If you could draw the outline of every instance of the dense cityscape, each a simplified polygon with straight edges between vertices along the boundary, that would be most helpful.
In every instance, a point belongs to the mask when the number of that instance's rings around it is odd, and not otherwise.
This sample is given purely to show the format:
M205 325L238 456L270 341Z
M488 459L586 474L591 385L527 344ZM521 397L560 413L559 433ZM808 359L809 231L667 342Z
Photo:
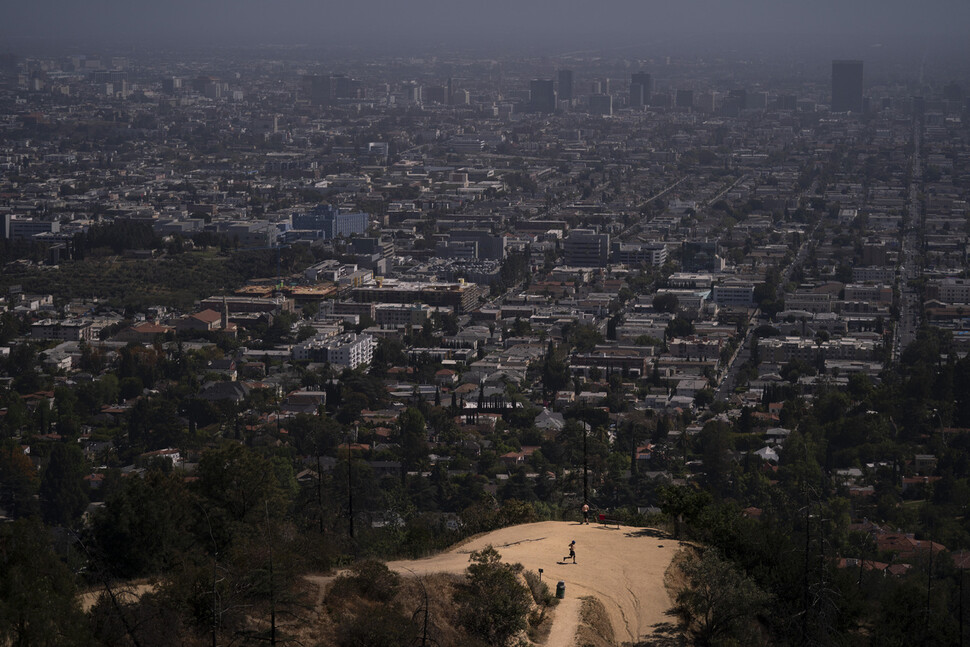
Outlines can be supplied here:
M970 82L963 60L952 66L834 58L800 63L763 57L630 56L612 51L494 57L325 55L302 48L0 55L0 643L10 645L961 645L965 630L964 570L970 566ZM569 524L592 560L591 529L577 527L587 504L595 528L671 551L650 586L669 593L667 616L639 611L639 589L601 591L540 564L505 565L494 548L471 550L472 565L455 575L413 577L381 560L420 559L483 533L532 523ZM589 597L566 643L551 639L575 587Z

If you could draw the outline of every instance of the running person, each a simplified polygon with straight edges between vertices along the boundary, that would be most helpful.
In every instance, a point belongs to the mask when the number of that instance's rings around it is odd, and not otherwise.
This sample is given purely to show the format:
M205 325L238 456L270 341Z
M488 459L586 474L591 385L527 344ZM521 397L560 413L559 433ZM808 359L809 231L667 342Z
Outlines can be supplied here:
M576 542L574 540L570 542L568 549L570 554L567 557L563 558L563 562L565 562L569 559L572 559L573 563L576 564L576 560L575 547Z

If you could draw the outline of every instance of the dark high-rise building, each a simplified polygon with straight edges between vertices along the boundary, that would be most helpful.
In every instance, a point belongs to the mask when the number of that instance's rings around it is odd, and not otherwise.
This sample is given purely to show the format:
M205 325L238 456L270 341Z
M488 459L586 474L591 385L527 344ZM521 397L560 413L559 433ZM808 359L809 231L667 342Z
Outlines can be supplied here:
M162 91L167 94L173 94L182 87L182 79L177 77L169 77L162 80Z
M609 116L613 114L612 96L608 94L595 94L589 96L589 114Z
M532 110L536 112L549 113L555 112L556 106L556 97L554 81L550 80L532 80L530 83L530 105Z
M569 70L560 70L557 75L558 81L558 100L571 101L574 97L574 92L573 88L574 76L573 71Z
M429 86L424 88L423 97L422 97L425 102L442 104L446 104L447 86L435 86Z
M964 98L964 91L962 85L957 82L950 82L943 87L943 96L945 100L958 103L962 102Z
M785 94L777 97L775 106L779 110L786 110L793 111L797 109L797 96Z
M18 59L14 54L8 53L0 54L0 76L15 76L18 70Z
M338 74L331 77L332 89L332 93L335 98L357 98L358 88L359 90L360 82L344 74Z
M692 108L694 101L694 95L692 90L676 90L675 106L678 108Z
M834 60L832 64L832 90L831 111L836 112L863 112L863 62L858 60Z
M308 99L312 105L330 105L333 96L331 78L329 75L306 75L302 77L303 92L304 97Z
M926 102L925 97L921 96L912 96L912 113L918 116L924 114L926 109Z
M745 109L747 104L747 91L743 88L730 90L725 98L721 101L719 111L724 116L731 116L735 117L739 115L741 111Z
M632 73L630 90L631 98L631 106L637 108L650 104L653 88L653 80L651 74L643 72Z
M629 91L630 98L629 99L629 105L635 108L639 108L645 105L644 94L644 89L642 85L637 83L631 83Z
M610 234L602 234L590 229L573 229L563 243L566 264L571 266L584 267L604 267L608 262L610 246Z

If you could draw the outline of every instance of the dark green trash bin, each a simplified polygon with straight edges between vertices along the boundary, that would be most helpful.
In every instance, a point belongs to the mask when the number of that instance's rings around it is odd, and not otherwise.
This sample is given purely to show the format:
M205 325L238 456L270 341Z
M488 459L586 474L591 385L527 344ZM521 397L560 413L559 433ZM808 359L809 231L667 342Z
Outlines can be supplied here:
M564 599L565 595L565 581L559 581L557 585L556 592L556 597L559 599Z

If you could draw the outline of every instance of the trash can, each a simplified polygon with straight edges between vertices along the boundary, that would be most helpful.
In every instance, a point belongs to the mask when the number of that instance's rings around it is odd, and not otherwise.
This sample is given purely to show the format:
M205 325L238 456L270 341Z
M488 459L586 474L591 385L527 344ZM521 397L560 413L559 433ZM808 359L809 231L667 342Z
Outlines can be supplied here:
M565 581L559 581L557 585L556 592L556 597L559 599L564 599L565 595Z

